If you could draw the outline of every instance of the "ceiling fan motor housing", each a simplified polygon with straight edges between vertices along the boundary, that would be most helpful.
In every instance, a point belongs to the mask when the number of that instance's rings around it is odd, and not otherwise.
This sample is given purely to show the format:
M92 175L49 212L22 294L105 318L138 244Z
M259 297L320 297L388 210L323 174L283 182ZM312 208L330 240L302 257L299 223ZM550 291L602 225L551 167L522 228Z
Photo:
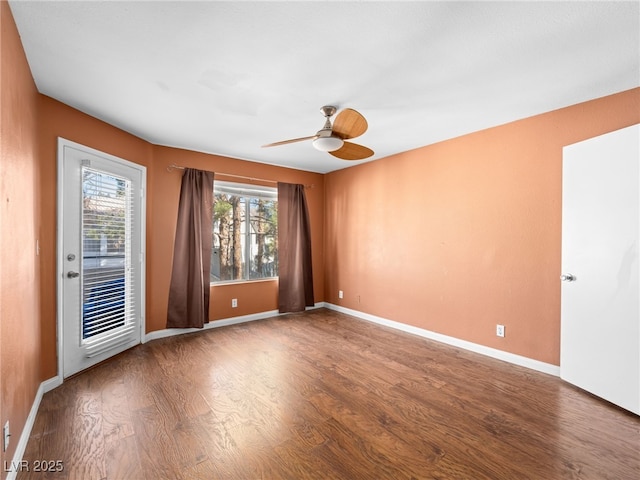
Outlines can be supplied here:
M334 151L339 149L343 146L344 142L339 136L333 134L331 128L324 128L316 133L317 137L314 139L312 143L315 148L321 151L328 152Z

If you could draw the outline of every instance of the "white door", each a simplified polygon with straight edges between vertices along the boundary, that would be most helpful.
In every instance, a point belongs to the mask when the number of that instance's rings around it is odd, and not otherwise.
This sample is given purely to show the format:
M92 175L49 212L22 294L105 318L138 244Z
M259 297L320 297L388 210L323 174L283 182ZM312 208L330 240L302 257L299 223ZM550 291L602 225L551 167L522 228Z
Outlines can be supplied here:
M147 172L144 167L63 139L58 139L58 337L60 370L65 378L140 343L144 320L144 286L145 204L144 193Z
M632 412L640 414L640 307L639 284L640 174L640 124L565 147L563 151L563 183L561 327L561 378Z

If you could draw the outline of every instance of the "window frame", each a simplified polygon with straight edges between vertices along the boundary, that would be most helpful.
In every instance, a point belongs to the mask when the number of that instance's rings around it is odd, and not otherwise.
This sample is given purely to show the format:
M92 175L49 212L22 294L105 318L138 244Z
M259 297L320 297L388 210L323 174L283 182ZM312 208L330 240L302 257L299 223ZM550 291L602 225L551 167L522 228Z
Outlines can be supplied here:
M221 194L234 195L242 198L245 210L243 222L243 261L242 278L235 279L213 280L210 273L210 286L250 282L271 281L278 279L278 258L276 249L275 261L276 275L257 278L250 278L251 274L252 254L251 242L252 232L251 219L256 217L251 217L251 200L256 199L268 200L275 202L276 216L277 215L278 192L277 187L267 186L228 181L215 180L213 191L213 209L212 216L215 216L215 210L216 196ZM215 224L215 218L212 218L212 235L216 235ZM215 241L212 245L212 259L215 248ZM275 236L276 246L277 244L277 230L276 228Z

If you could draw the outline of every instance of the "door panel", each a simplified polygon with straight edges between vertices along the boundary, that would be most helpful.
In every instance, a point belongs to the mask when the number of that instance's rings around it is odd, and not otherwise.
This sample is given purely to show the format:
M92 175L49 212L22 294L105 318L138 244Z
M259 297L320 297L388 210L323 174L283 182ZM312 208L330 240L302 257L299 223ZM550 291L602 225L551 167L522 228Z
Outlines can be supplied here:
M638 246L640 222L640 126L636 125L563 148L563 157L562 291L561 324L561 378L628 410L640 414L640 311Z
M144 318L144 196L145 170L142 166L60 139L59 152L59 269L59 333L63 376L68 377L140 342Z

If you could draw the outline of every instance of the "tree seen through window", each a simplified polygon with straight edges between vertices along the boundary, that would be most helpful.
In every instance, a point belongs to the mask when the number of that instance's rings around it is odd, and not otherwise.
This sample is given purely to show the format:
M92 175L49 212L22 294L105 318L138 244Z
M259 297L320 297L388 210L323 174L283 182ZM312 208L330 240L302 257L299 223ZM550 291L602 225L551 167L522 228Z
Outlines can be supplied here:
M277 191L273 188L237 184L225 182L214 182L213 235L213 243L211 267L211 282L258 279L276 277L278 273L277 224Z

